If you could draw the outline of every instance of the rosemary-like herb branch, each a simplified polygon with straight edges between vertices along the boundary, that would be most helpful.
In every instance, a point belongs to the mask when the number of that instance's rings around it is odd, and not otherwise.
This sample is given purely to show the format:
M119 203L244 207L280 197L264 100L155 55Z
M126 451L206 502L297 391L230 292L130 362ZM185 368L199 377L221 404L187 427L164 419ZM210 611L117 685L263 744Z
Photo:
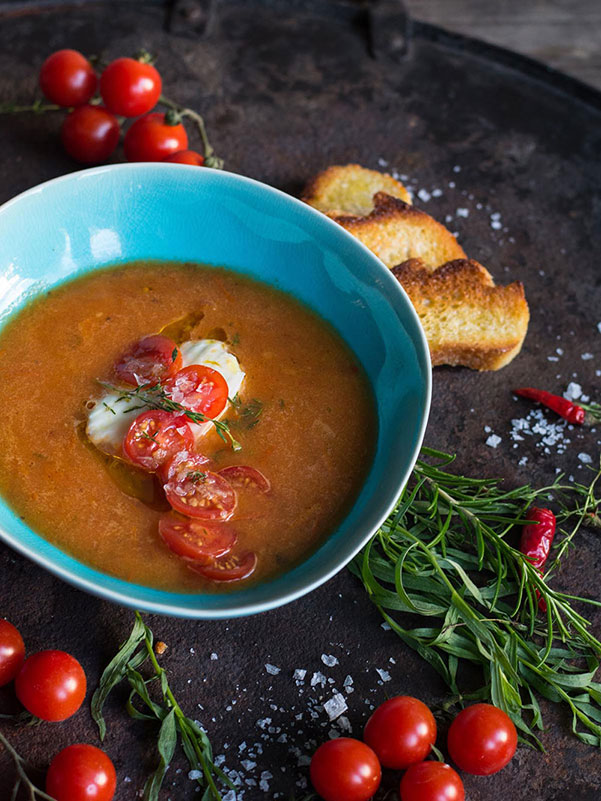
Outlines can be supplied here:
M127 413L137 410L147 408L181 413L194 423L211 423L223 441L231 445L234 452L242 449L241 445L233 436L230 429L230 423L226 420L219 420L213 419L200 412L191 411L181 404L171 399L160 382L154 384L148 383L131 390L126 390L103 381L99 381L100 385L112 392L118 393L119 397L114 403L126 401L138 404L126 409Z
M601 475L598 471L589 485L561 483L561 475L552 485L536 490L527 485L505 491L495 479L475 479L453 474L445 469L455 457L424 447L409 482L392 514L351 566L388 624L404 642L412 647L442 676L454 695L454 702L484 699L503 709L511 716L525 741L541 746L535 732L544 728L537 693L554 702L567 704L573 715L572 731L584 742L601 747L601 683L593 681L601 659L601 642L591 633L589 621L574 608L573 601L601 606L600 602L553 590L547 582L577 533L596 510L595 488ZM527 519L527 509L534 504L548 505L550 498L558 507L558 527L564 534L544 579L511 542ZM478 665L484 681L477 691L466 693L461 688L460 667L466 662ZM537 589L547 605L546 616L538 616Z
M126 678L132 688L126 706L128 714L134 719L157 721L160 725L157 743L158 765L145 784L142 801L158 801L161 787L168 767L174 755L178 740L192 770L202 772L197 782L204 790L200 801L221 801L221 796L217 786L217 781L233 789L232 781L214 764L211 744L206 734L196 722L186 716L179 705L169 685L166 672L158 663L153 647L153 633L144 623L138 611L130 636L104 670L91 702L91 714L98 726L101 740L106 736L106 724L102 712L104 704L113 688ZM150 695L151 685L157 683L159 688L160 701L155 701ZM151 669L150 678L144 678L139 669L148 663ZM145 711L141 711L136 704L141 704Z
M24 759L12 746L5 736L0 731L0 743L13 760L17 774L17 778L12 790L10 801L16 801L22 787L26 790L30 801L36 801L37 798L43 801L56 801L53 797L49 795L34 784L28 775L26 768L26 763Z

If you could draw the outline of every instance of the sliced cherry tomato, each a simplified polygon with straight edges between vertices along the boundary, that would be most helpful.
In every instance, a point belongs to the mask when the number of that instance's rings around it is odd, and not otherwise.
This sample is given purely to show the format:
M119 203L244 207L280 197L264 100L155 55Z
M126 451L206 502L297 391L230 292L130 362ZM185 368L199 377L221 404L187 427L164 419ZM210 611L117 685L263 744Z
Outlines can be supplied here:
M196 166L204 166L204 156L195 151L187 150L182 150L171 154L164 159L163 160L167 162L186 164Z
M135 464L150 472L155 472L172 457L180 451L191 449L194 444L194 435L184 415L158 410L152 410L141 414L134 420L125 437L123 444L123 452L126 458Z
M74 744L65 748L56 755L50 765L46 778L46 792L57 801L111 801L115 795L117 777L113 762L103 751L91 745L83 744Z
M233 465L217 471L235 488L239 489L254 488L263 493L268 493L271 488L270 481L258 470L252 467L241 465Z
M74 107L87 103L95 93L97 82L97 78L90 62L80 52L70 49L62 49L51 54L44 62L40 70L39 81L42 92L51 102L63 107Z
M85 697L86 689L86 676L79 662L68 653L57 650L44 650L30 656L25 662L15 681L16 695L25 708L35 716L45 721L60 721L71 717L80 707Z
M366 801L371 798L380 785L381 777L381 769L376 755L370 747L353 738L340 737L323 743L315 752L311 760L310 769L311 782L319 795L326 801Z
M517 747L517 731L512 721L504 711L492 705L482 703L473 705L461 711L453 721L449 730L447 743L450 757L461 770L476 775L489 775L497 772L507 765L514 755Z
M111 62L102 72L100 80L100 92L103 101L107 108L115 114L126 117L134 117L142 115L152 110L159 100L162 88L162 79L156 68L149 63L145 63L132 58L122 57Z
M171 399L192 411L203 414L212 419L216 418L226 406L228 397L228 385L221 373L203 365L191 365L180 370L170 379L165 384L164 389Z
M377 708L367 722L364 732L364 740L376 753L383 767L397 769L405 769L410 765L424 760L430 752L436 738L437 729L435 720L429 708L418 699L406 696L397 696L386 701Z
M181 368L182 360L181 352L174 341L167 337L160 335L152 335L143 338L132 345L120 358L115 365L115 371L119 379L124 382L136 386L150 382L155 383L163 380L175 374Z
M239 555L229 554L213 561L207 564L190 564L189 567L206 579L217 582L235 582L248 578L255 571L257 564L257 555L253 552L247 552Z
M7 620L0 619L0 686L6 685L16 677L23 665L25 652L25 646L21 635L17 628Z
M237 542L237 535L231 527L223 523L209 523L204 521L185 518L173 514L169 514L162 517L159 523L159 533L165 543L170 550L182 558L190 561L206 563L229 554Z
M465 795L463 784L459 776L449 765L436 761L425 761L410 766L402 778L400 785L400 793L401 801L464 801Z
M206 520L223 521L232 517L236 504L236 493L229 483L223 477L206 469L207 458L202 455L183 451L174 456L165 466L162 473L165 482L164 487L166 498L174 509L187 516Z
M67 153L75 160L85 164L94 164L106 161L112 154L116 148L119 141L119 124L116 118L102 106L80 105L70 112L64 120L61 129L61 141Z
M124 139L124 150L126 159L131 162L152 161L161 161L170 154L187 148L188 138L184 127L181 123L173 124L168 124L163 113L153 112L135 121L128 130Z

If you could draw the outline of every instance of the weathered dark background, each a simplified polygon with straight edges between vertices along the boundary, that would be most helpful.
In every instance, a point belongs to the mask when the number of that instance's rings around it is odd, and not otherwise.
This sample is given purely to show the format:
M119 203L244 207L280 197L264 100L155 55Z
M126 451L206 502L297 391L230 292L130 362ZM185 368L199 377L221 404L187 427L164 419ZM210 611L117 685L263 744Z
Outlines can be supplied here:
M354 161L407 174L418 204L456 230L468 254L484 263L499 281L524 280L533 318L523 352L509 367L490 375L450 369L435 370L433 409L426 439L430 445L459 453L457 468L475 475L504 475L509 482L549 483L558 467L582 481L587 474L579 453L598 459L600 431L563 432L563 441L545 444L537 432L513 442L511 418L527 416L530 406L511 397L510 388L528 383L562 391L570 380L580 383L587 394L601 393L601 224L601 103L595 91L516 57L416 24L410 37L402 13L385 14L394 4L376 3L372 15L353 7L318 0L176 3L167 33L163 3L0 3L0 99L20 101L35 96L39 62L52 50L67 46L110 59L146 47L157 54L168 94L204 113L215 144L229 168L297 194L305 180L327 164ZM446 693L436 674L386 630L356 581L344 570L324 587L287 607L253 618L221 623L149 618L148 623L170 647L162 661L187 712L201 721L229 768L240 771L244 801L303 796L307 757L332 727L320 705L337 689L347 697L349 725L358 736L373 705L396 693L414 694L435 705ZM131 627L133 614L76 591L2 546L0 612L21 628L30 651L53 646L71 651L83 662L91 686ZM464 777L469 800L486 801L507 797L559 801L569 794L583 801L596 801L601 795L601 754L572 738L568 713L545 703L545 755L521 747L515 760L498 777ZM0 202L37 183L75 169L58 143L59 118L50 115L1 118ZM134 800L153 761L154 730L128 719L117 701L110 705L107 749L119 770L118 801ZM41 767L60 748L75 741L98 742L87 710L67 723L6 732ZM597 592L601 553L598 537L583 532L558 582L576 592ZM182 759L172 764L163 798L185 801L196 796ZM10 798L11 764L3 757L0 761L0 801ZM308 671L304 685L297 685L292 674L297 667ZM496 449L485 444L490 432L502 437ZM354 678L353 694L341 689L347 674ZM317 671L325 675L325 686L309 684ZM337 657L333 668L323 663L322 654ZM266 663L280 669L276 676L266 671ZM9 707L10 691L0 699Z

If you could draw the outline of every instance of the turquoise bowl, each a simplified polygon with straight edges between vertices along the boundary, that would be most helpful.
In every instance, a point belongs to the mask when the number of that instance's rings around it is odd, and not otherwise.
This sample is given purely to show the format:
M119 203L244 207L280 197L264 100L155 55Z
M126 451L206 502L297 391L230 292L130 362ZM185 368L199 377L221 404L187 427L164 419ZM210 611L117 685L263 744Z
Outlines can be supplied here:
M414 465L422 440L430 404L431 372L427 345L419 320L399 283L369 250L327 217L279 190L235 174L182 165L141 163L106 166L77 172L34 187L0 207L0 326L31 297L61 282L108 265L143 259L193 261L225 266L283 290L304 302L338 330L365 368L377 401L379 428L374 461L357 500L341 524L324 541L320 548L286 574L242 590L216 594L169 592L131 583L92 569L43 539L21 521L8 504L0 499L0 537L11 546L73 585L112 601L148 611L191 618L225 618L261 612L294 600L325 582L351 560L389 514Z

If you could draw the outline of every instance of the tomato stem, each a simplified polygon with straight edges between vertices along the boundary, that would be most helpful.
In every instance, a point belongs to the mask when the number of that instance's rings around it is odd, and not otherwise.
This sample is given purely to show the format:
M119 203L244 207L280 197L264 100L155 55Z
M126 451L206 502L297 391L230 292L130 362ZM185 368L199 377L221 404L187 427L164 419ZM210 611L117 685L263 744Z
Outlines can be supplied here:
M0 114L13 114L30 112L39 113L54 111L67 110L60 106L55 104L44 104L41 100L37 100L29 105L17 105L10 103L0 103Z
M13 798L16 798L22 781L28 789L32 801L37 797L46 801L56 801L55 799L33 784L26 772L24 767L25 761L11 745L5 736L0 731L0 741L14 762L18 777L17 781L13 790Z
M203 145L203 153L205 161L205 166L217 169L223 169L224 164L224 160L214 155L215 152L209 141L204 120L202 116L190 108L180 106L165 96L161 95L158 102L178 113L181 118L187 117L195 123L198 129Z

